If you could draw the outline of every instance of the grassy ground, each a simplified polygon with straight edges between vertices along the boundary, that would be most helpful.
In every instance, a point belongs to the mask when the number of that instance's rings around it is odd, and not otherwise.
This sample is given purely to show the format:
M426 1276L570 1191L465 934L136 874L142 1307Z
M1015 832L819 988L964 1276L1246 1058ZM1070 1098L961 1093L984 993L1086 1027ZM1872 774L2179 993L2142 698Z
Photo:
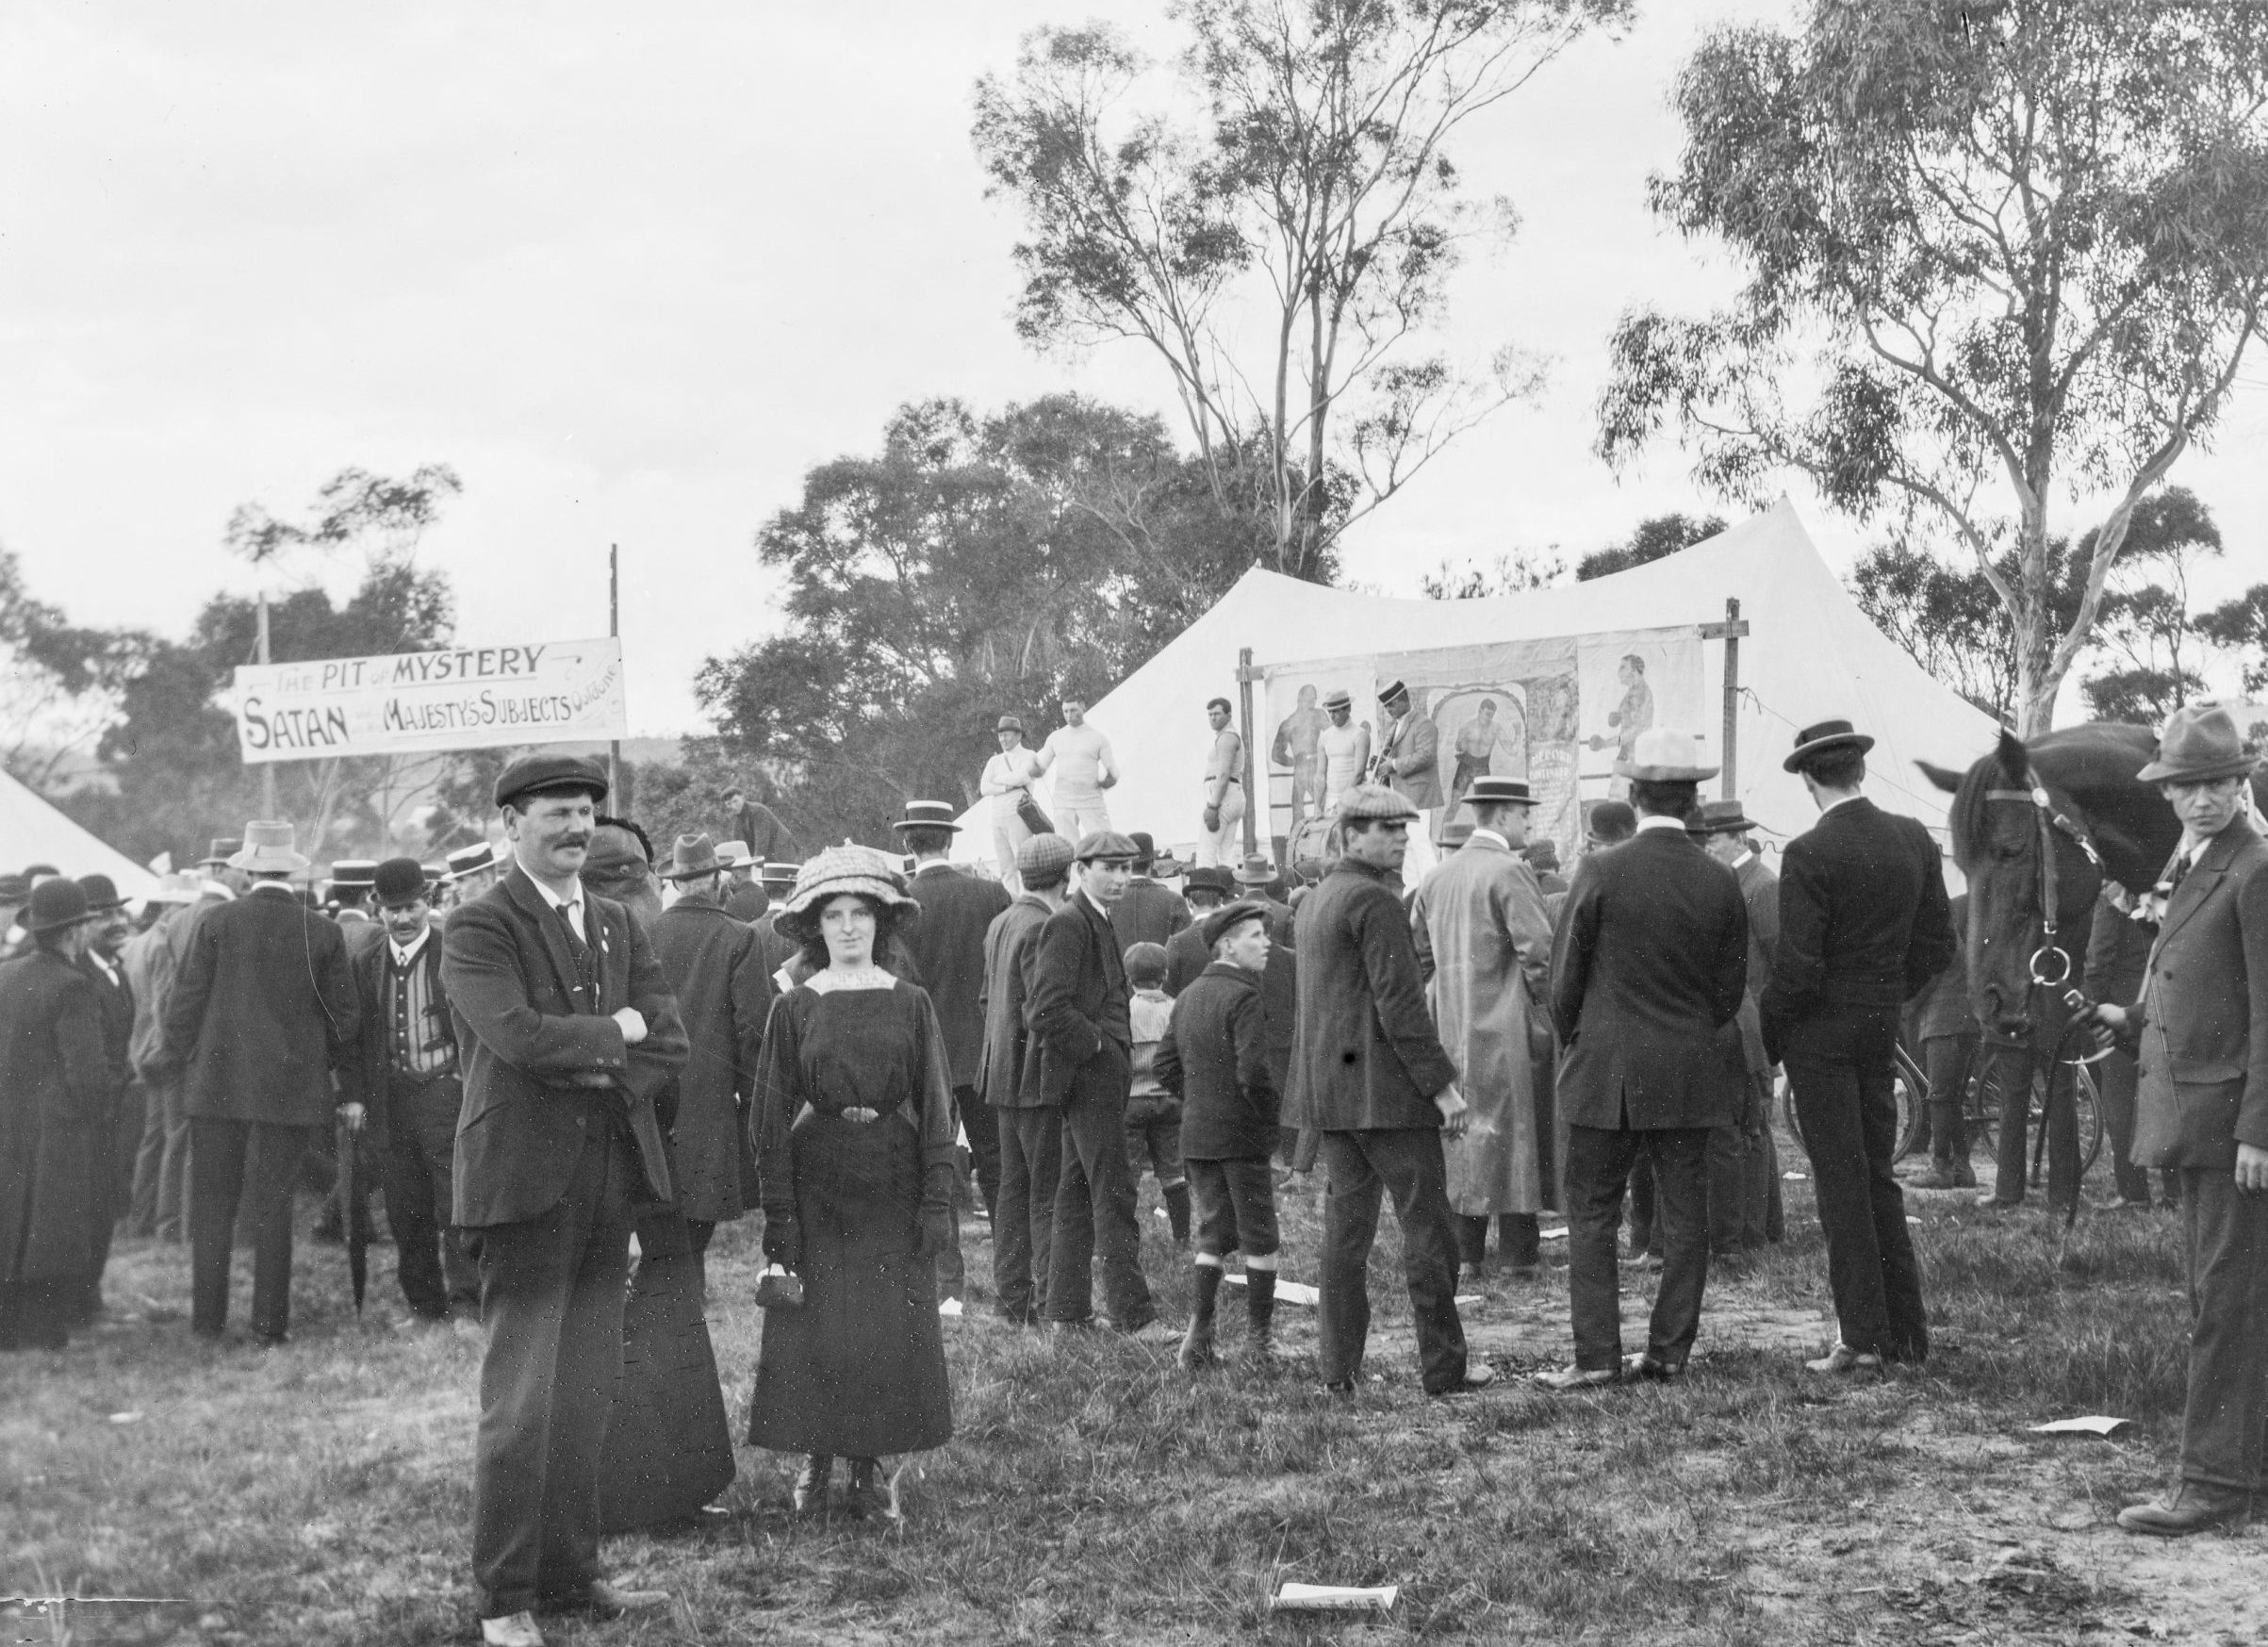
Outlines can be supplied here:
M959 1435L912 1479L908 1525L796 1522L786 1509L790 1459L743 1450L726 1521L695 1535L609 1540L604 1557L617 1575L676 1593L667 1618L552 1627L553 1639L600 1643L1541 1640L1635 1643L2255 1640L2268 1605L2258 1535L2144 1543L2109 1524L2122 1503L2167 1477L2179 1425L2185 1309L2171 1214L2088 1210L2069 1234L2037 1210L1986 1221L1963 1195L1913 1195L1938 1347L1925 1374L1827 1386L1799 1365L1831 1339L1821 1244L1801 1181L1789 1183L1789 1242L1739 1273L1715 1273L1693 1373L1683 1384L1554 1399L1514 1378L1496 1393L1435 1403L1418 1393L1389 1216L1372 1268L1372 1379L1351 1402L1316 1391L1311 1313L1287 1307L1285 1369L1182 1375L1165 1352L1096 1336L1065 1342L995 1324L980 1300L948 1332ZM108 1292L124 1319L61 1352L0 1358L0 1593L195 1598L190 1603L0 1609L0 1641L422 1643L477 1640L466 1568L477 1341L399 1331L389 1248L376 1249L370 1312L353 1316L338 1249L302 1244L292 1346L276 1353L189 1339L185 1254L140 1243L117 1255ZM1490 1283L1465 1315L1475 1349L1509 1375L1560 1363L1568 1354L1564 1269L1535 1284ZM751 1227L728 1227L712 1256L712 1323L730 1405L746 1402L760 1329ZM1280 1580L1401 1585L1393 1613L1373 1622L1268 1612ZM1189 1284L1146 1192L1147 1263L1171 1319L1185 1311ZM1319 1201L1310 1190L1287 1208L1289 1274L1311 1278ZM2027 1425L2096 1411L2136 1420L2116 1441L2031 1436ZM990 1248L978 1219L966 1225L972 1276L989 1276ZM1626 1274L1625 1309L1641 1318L1652 1277ZM1241 1339L1241 1305L1230 1304L1225 1347Z

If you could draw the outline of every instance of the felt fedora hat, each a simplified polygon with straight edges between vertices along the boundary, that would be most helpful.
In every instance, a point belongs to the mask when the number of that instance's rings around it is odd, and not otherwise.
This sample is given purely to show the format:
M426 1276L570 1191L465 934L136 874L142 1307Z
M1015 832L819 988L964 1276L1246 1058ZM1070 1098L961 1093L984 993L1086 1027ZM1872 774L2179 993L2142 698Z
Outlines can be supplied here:
M717 843L715 850L720 865L728 869L738 869L744 867L758 867L751 857L748 843L737 840L730 840Z
M1000 716L996 722L995 733L1012 731L1022 734L1027 729L1019 716L1010 714Z
M1456 819L1446 824L1437 838L1437 844L1445 850L1454 851L1470 841L1476 826L1468 819Z
M1688 834L1702 836L1723 833L1746 833L1757 826L1746 816L1742 803L1736 799L1703 801L1686 820Z
M34 936L82 923L90 917L87 896L78 882L58 876L43 881L30 891L29 899L20 916L20 923L25 932Z
M1463 799L1471 806L1507 804L1533 806L1537 802L1528 782L1507 777L1481 776L1472 780Z
M1612 768L1615 777L1642 782L1671 782L1702 781L1718 773L1718 766L1703 764L1701 741L1697 734L1665 727L1654 727L1640 733L1634 741L1630 760L1617 760Z
M715 873L727 867L707 833L679 835L674 842L668 866L659 871L661 878L672 881L686 880Z
M294 849L294 826L287 820L255 820L247 823L243 848L227 860L229 866L250 873L296 873L310 868L310 861Z
M1805 728L1797 733L1795 749L1783 761L1783 771L1794 773L1800 771L1804 763L1815 756L1842 749L1853 749L1862 754L1871 749L1875 741L1871 736L1856 732L1849 719L1831 719Z
M904 815L890 826L899 832L916 828L938 829L959 833L961 828L957 819L956 808L950 802L929 799L915 799L907 801Z
M1234 871L1233 880L1237 884L1244 886L1274 886L1279 876L1275 866L1265 855L1256 853L1243 858Z
M2259 757L2245 750L2240 732L2229 711L2215 701L2184 705L2169 717L2160 738L2157 757L2136 774L2145 782L2196 782L2251 774L2259 765Z

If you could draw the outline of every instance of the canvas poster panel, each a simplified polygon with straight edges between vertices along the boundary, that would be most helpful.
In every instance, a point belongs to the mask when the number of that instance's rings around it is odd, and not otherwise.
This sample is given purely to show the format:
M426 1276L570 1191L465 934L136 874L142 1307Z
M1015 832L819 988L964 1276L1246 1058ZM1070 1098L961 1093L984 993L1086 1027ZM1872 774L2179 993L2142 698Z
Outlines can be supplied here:
M1314 842L1340 788L1364 781L1381 716L1374 696L1375 662L1370 656L1273 666L1266 667L1265 721L1256 729L1270 801L1270 833L1284 846L1286 863L1304 855L1323 856ZM1343 689L1351 699L1342 725L1335 725L1324 705L1332 693Z

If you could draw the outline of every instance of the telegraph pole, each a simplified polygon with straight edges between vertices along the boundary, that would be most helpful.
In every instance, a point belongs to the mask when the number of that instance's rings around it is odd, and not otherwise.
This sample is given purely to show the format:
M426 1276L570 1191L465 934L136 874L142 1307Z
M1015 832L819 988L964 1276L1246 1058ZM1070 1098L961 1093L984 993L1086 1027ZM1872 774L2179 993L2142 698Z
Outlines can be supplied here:
M619 623L618 544L610 544L609 562L609 637L619 638ZM620 795L619 768L621 747L618 739L610 743L608 768L609 798L613 811L626 816Z
M256 612L256 659L264 667L271 664L270 611L268 598L264 590L258 594ZM277 815L275 764L269 761L261 766L262 788L261 817L272 821Z

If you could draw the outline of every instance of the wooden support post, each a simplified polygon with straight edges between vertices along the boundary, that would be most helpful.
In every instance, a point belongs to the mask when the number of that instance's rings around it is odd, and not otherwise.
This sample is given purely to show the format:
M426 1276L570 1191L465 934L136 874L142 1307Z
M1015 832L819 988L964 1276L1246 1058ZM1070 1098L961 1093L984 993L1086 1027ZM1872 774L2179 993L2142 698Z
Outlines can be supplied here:
M1253 665L1251 648L1241 648L1237 676L1240 687L1241 719L1240 723L1243 768L1241 776L1246 801L1242 831L1244 852L1248 857L1257 853L1257 823L1264 814L1270 826L1270 838L1273 845L1273 815L1268 797L1256 788L1253 683L1260 677Z
M628 815L628 811L620 793L620 741L610 741L607 773L610 809L616 815ZM609 637L619 638L619 621L618 544L610 544L609 568Z
M264 589L258 596L256 615L257 662L264 667L271 663L269 601ZM271 760L261 767L262 819L272 820L277 817L277 804L275 765Z
M1750 633L1750 625L1740 620L1740 601L1734 597L1726 601L1726 617L1724 622L1701 625L1700 633L1703 638L1720 638L1725 642L1722 714L1720 793L1725 799L1737 798L1737 728L1739 639Z

